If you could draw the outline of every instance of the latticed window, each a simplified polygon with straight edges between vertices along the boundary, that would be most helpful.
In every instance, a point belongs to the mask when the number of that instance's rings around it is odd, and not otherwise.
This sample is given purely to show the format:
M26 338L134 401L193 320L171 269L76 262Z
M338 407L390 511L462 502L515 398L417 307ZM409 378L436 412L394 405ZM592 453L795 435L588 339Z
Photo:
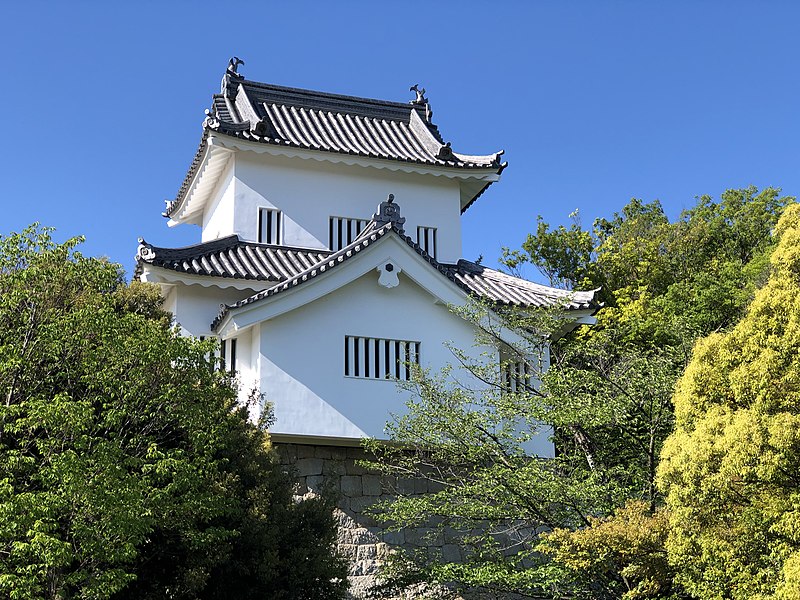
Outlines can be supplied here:
M364 229L370 221L362 219L332 216L329 220L329 248L333 251L339 250L353 242Z
M282 215L280 210L268 208L259 208L258 217L258 242L269 244L281 244L281 227Z
M228 371L234 375L238 367L237 356L237 339L235 338L226 340L222 340L220 346L220 358L221 368Z
M502 385L506 391L514 393L520 393L533 388L532 371L530 364L526 361L518 360L520 361L505 361L502 366Z
M437 229L434 227L417 226L417 243L427 254L433 258L437 258Z
M344 359L344 375L350 377L380 379L391 379L410 380L414 365L420 365L420 341L399 340L353 336L345 336Z

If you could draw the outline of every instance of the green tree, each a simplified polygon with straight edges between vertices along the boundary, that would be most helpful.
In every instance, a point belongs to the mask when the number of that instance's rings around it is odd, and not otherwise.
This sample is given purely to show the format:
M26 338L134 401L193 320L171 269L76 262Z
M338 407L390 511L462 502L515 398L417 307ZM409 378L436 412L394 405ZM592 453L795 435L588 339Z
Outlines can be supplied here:
M688 362L695 339L736 323L768 271L768 255L774 247L772 232L784 207L793 201L773 189L726 190L718 203L705 195L673 223L658 203L633 200L610 219L598 219L591 231L584 230L576 216L570 226L552 229L542 220L520 250L504 254L508 267L519 270L528 262L541 270L554 284L600 290L596 326L579 330L551 343L551 367L540 385L523 394L505 394L496 378L488 395L475 395L470 389L450 389L434 373L418 378L418 398L410 407L409 415L393 424L392 434L400 446L376 452L386 473L426 478L440 486L436 494L405 496L383 508L384 516L397 527L425 525L463 532L457 538L468 558L465 564L447 563L442 557L419 555L397 561L398 573L426 580L523 593L533 597L594 598L683 597L681 586L673 585L671 568L664 568L664 541L662 497L655 483L660 451L675 422L671 401L675 383ZM558 451L555 460L530 460L522 450L536 422L552 426ZM614 559L590 566L563 559L576 547ZM619 540L641 539L650 544L644 558L620 552ZM520 331L547 331L546 326L524 324L529 315L517 315L509 326ZM496 363L476 366L480 379L491 382ZM560 529L558 535L542 536L547 529ZM632 518L644 505L648 514ZM480 529L480 515L489 515ZM645 534L632 528L649 527ZM513 531L510 538L497 533Z
M527 313L507 310L500 321L492 307L477 303L456 310L481 330L475 345L487 353L475 359L473 352L453 347L454 364L437 373L418 371L407 387L415 394L406 412L387 425L393 444L367 441L367 449L376 458L367 465L393 480L427 481L428 494L401 493L376 507L379 516L395 529L415 528L425 536L459 546L459 560L423 546L416 553L396 555L387 570L382 593L392 595L411 584L424 582L445 585L455 590L474 589L499 593L514 592L535 597L551 597L563 594L560 571L535 548L538 535L545 528L589 526L591 514L609 512L620 500L616 483L599 477L570 477L575 470L570 457L531 459L528 449L537 436L547 436L545 423L573 422L580 414L592 418L577 402L567 406L554 405L548 395L536 391L535 380L540 377L535 360L528 381L518 381L516 390L511 390L502 373L521 357L537 357L546 349L547 333L563 326L563 309ZM500 344L507 359L502 366L496 363L500 328L531 332L513 344ZM446 590L434 586L431 597L441 598Z
M582 579L583 586L588 589L601 590L603 595L629 600L652 598L681 597L677 594L672 595L672 582L674 578L674 570L668 563L665 547L665 542L668 531L668 516L665 510L651 511L648 502L631 501L608 518L589 517L591 526L575 530L557 529L545 535L539 549L554 558L555 562L569 568L576 578Z
M659 472L671 517L667 546L671 562L679 569L679 580L699 598L764 599L788 599L800 596L800 368L800 207L793 206L784 213L775 232L779 242L770 260L771 270L768 282L757 293L744 318L729 332L711 334L696 345L691 363L680 380L675 395L677 426L665 445Z
M293 504L289 482L270 453L266 433L246 421L246 411L237 405L233 380L208 362L215 345L181 336L161 309L158 290L142 284L124 285L119 266L75 252L79 238L57 246L46 229L31 228L0 239L0 582L0 595L14 599L217 598L222 588L234 590L237 597L336 598L343 596L345 568L332 551L334 524L326 501Z

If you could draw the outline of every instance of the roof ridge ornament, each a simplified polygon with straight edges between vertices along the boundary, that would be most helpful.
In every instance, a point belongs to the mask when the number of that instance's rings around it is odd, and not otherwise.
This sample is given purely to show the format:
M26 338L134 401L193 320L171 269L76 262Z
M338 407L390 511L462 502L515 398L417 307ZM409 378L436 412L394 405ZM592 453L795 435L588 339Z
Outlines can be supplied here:
M229 61L226 71L227 74L237 79L244 79L244 76L238 73L238 65L245 65L244 61L234 55Z
M228 98L234 100L238 92L238 86L241 81L244 80L244 76L238 72L238 66L245 64L243 60L233 55L230 60L224 76L221 83L221 92L225 98Z
M424 97L426 90L424 87L420 89L418 84L414 84L409 91L414 91L416 94L415 100L410 101L410 104L418 106L425 106L425 116L426 122L431 123L432 115L432 111L428 99Z
M142 260L149 262L156 258L156 254L152 246L146 242L144 238L140 237L138 239L139 244L137 249L137 253L135 258L137 261Z
M404 224L406 219L400 216L400 211L399 206L394 201L394 194L389 194L387 200L378 204L377 211L372 217L372 221L379 227L389 224L396 230L398 234L404 234Z
M457 159L454 154L452 150L450 142L446 142L440 149L435 157L440 160L445 161L456 161Z
M203 127L214 130L218 130L221 124L220 120L213 110L209 109L205 109L205 118L203 123Z

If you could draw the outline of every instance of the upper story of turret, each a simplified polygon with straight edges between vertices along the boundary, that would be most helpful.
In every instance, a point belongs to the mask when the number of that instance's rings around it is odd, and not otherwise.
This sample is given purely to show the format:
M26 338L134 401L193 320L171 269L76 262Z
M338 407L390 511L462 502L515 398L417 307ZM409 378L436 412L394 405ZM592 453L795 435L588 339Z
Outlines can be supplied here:
M445 142L431 119L432 112L424 91L413 85L414 98L408 103L391 102L276 86L247 80L237 71L241 61L233 58L223 78L220 93L215 95L205 118L200 146L175 200L168 203L165 214L171 226L187 222L202 227L201 241L205 242L236 234L244 241L334 251L352 242L374 213L376 201L392 193L403 206L406 233L416 239L423 250L441 262L456 262L461 256L461 215L493 181L497 181L506 163L500 163L501 152L488 155L458 154Z

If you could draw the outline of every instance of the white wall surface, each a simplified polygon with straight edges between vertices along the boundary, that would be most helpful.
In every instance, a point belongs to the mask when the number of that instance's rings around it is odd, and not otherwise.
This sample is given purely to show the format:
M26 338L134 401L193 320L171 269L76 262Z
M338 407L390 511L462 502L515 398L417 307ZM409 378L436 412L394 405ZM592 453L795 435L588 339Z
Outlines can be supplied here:
M448 340L463 349L474 348L473 327L451 312L402 273L399 287L387 289L377 285L378 273L371 271L344 287L322 298L261 324L261 351L259 368L262 391L275 408L276 423L272 430L276 434L354 438L369 436L385 438L384 426L391 413L403 413L408 394L399 390L394 381L348 377L344 375L344 340L346 335L416 341L421 342L421 365L437 370L455 360L443 343ZM544 457L553 455L552 445L546 434L537 436L538 441L527 449ZM462 372L458 377L467 384L469 375Z
M205 287L198 285L186 285L178 283L174 285L168 298L174 298L170 304L170 308L185 335L200 336L210 336L210 325L219 313L220 304L231 304L254 294L255 290L240 290L232 288Z
M205 242L231 235L234 231L234 195L235 191L234 182L234 157L228 161L227 166L204 209L202 220L202 226L201 241Z
M338 164L240 151L232 158L233 178L227 176L204 213L203 242L235 233L247 240L257 241L257 216L259 207L276 208L283 212L283 244L302 247L328 248L329 216L369 219L389 193L393 193L406 221L406 234L416 240L417 226L437 227L438 259L443 262L456 262L461 256L460 196L458 181L436 176L391 171L362 166Z

